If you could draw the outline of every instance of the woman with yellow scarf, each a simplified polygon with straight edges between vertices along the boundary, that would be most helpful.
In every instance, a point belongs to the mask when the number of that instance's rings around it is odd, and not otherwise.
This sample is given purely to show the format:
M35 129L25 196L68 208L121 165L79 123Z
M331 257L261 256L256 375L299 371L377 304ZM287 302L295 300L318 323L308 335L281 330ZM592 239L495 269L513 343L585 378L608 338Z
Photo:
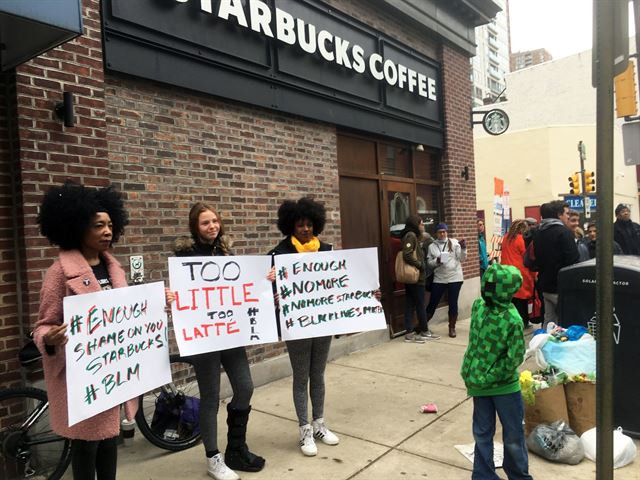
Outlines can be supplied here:
M293 396L295 409L299 421L300 447L303 454L307 456L316 456L317 450L314 438L328 445L338 445L339 438L327 428L324 422L324 403L325 391L324 374L331 342L331 336L313 338L286 341L288 351L293 373ZM273 255L325 251L332 250L332 245L320 241L317 237L323 230L326 222L326 212L324 206L310 198L304 197L297 201L286 200L278 209L278 228L286 237L268 254ZM308 412L308 399L310 395L312 406L312 423L309 425ZM275 274L272 270L269 278L275 281ZM311 388L307 393L307 383Z

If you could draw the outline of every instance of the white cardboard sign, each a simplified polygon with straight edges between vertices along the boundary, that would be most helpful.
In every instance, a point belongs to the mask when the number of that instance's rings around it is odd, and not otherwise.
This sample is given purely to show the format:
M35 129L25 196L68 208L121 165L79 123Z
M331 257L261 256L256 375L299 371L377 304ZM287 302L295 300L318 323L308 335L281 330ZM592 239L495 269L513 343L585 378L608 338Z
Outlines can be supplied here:
M165 308L164 282L148 284L65 297L63 301L64 319L68 325L67 334L69 340L65 346L68 413L70 426L171 381L168 342L168 326Z
M363 248L299 254L277 255L275 259L277 290L279 294L280 322L283 340L300 339L381 329L387 329L384 313L380 302L374 297L374 293L379 287L377 248Z
M169 257L169 272L171 288L176 297L172 307L172 319L180 354L184 356L229 349L236 347L269 343L278 341L272 285L267 276L271 267L271 256L209 256L205 257Z

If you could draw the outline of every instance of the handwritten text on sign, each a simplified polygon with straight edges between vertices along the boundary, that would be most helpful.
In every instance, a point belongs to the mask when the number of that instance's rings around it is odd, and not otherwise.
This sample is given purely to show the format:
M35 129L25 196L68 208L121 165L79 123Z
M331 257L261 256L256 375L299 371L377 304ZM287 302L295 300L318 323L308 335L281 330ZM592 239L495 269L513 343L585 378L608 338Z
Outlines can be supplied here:
M272 286L266 277L270 269L270 256L218 256L214 257L169 257L169 272L171 288L175 294L172 317L177 341L181 355L191 355L249 345L268 343L277 341L277 330L274 309Z
M386 329L386 322L381 304L373 295L379 286L377 248L365 248L301 254L279 255L275 257L277 290L280 297L280 321L283 340L307 338L381 329Z
M68 415L70 426L171 381L167 333L168 329L165 307L164 283L156 283L104 291L82 295L64 297L64 320L68 324L66 352Z

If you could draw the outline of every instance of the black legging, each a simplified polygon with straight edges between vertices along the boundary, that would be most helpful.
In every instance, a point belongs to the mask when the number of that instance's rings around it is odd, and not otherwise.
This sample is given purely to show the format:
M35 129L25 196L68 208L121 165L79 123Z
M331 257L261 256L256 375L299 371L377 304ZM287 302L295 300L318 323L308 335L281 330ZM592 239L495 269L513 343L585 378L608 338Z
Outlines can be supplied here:
M513 297L512 302L518 311L521 317L523 322L523 326L526 327L529 325L529 319L528 308L529 300L525 299L521 299Z
M96 441L72 440L71 448L72 456L72 468L74 480L95 480L97 474L97 480L115 480L117 468L117 442L118 436L107 439Z

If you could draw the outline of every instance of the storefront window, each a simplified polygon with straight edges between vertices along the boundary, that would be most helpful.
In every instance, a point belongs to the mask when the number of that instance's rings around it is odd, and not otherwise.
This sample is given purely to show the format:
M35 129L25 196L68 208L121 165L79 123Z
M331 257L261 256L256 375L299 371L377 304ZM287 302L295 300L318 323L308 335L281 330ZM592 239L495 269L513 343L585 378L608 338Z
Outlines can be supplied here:
M412 177L411 168L411 153L408 147L402 147L393 145L383 144L380 146L381 162L381 173L392 176L409 178Z
M440 181L440 175L441 155L439 151L426 149L423 151L414 151L413 157L414 159L414 170L416 179L425 180Z
M417 184L416 187L416 209L417 213L422 219L424 223L426 231L435 237L435 226L441 222L440 211L440 189L437 187Z

